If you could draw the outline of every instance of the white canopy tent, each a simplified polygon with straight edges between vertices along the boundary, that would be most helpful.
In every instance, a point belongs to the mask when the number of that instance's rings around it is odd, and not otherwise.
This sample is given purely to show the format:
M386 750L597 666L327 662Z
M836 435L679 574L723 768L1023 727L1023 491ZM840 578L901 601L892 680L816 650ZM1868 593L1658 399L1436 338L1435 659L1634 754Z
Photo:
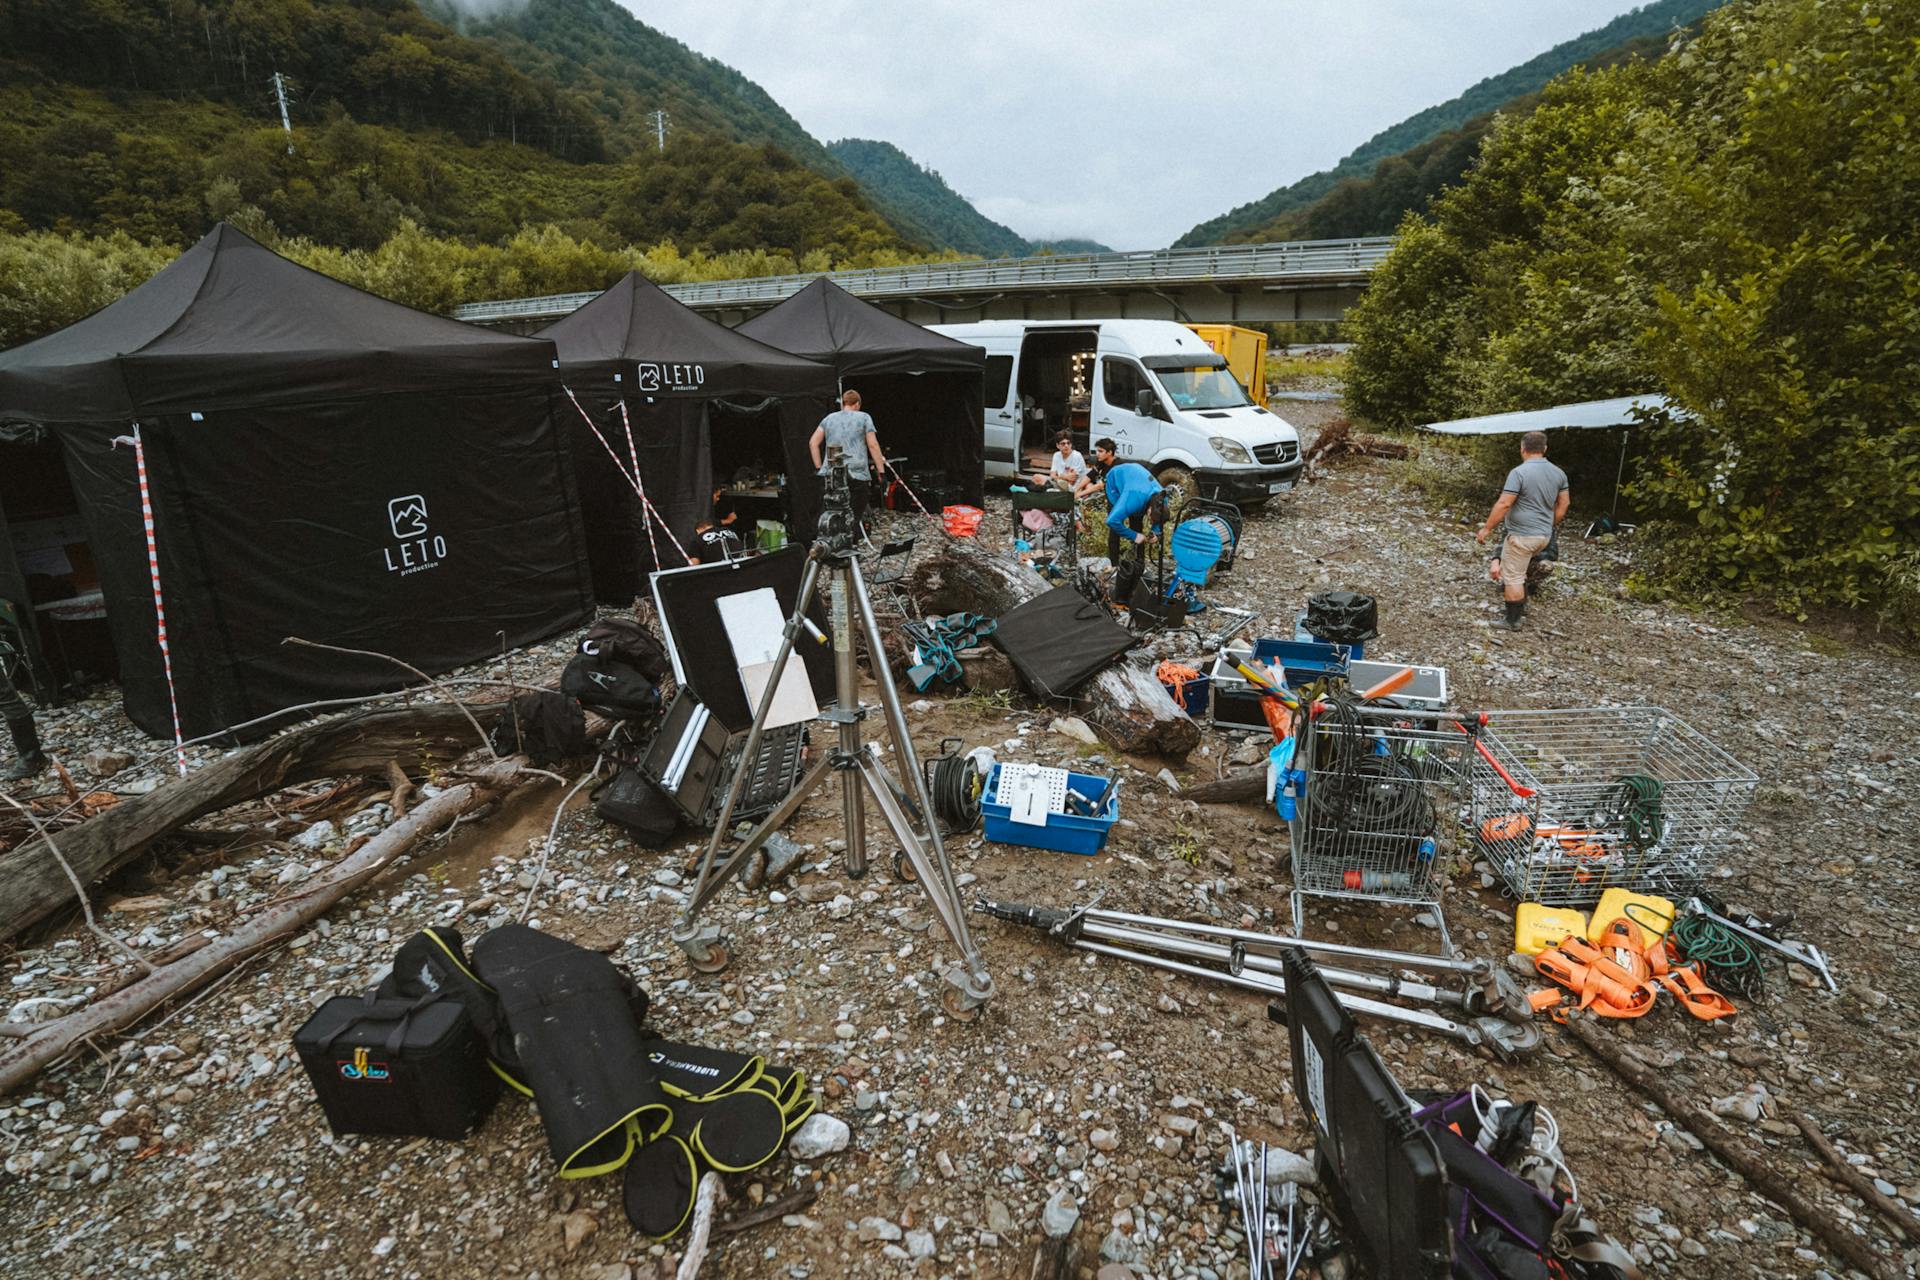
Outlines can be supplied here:
M1547 408L1477 416L1427 424L1421 430L1450 435L1482 435L1515 434L1538 430L1621 427L1632 425L1639 420L1635 411L1684 413L1662 395L1649 394L1559 405Z
M1566 429L1631 427L1646 413L1667 413L1679 418L1687 415L1685 409L1658 393L1566 404L1535 410L1516 411L1450 420L1424 425L1421 430L1448 435L1495 435ZM1616 512L1627 447L1627 434L1623 429L1612 510Z

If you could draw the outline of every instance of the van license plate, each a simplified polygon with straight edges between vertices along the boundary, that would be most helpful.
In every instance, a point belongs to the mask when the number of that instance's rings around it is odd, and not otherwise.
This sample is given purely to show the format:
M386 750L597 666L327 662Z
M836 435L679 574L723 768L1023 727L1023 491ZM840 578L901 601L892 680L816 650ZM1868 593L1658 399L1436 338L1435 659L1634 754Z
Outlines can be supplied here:
M1275 495L1289 490L1295 487L1292 480L1284 481L1274 482L1267 484L1267 491L1269 495Z

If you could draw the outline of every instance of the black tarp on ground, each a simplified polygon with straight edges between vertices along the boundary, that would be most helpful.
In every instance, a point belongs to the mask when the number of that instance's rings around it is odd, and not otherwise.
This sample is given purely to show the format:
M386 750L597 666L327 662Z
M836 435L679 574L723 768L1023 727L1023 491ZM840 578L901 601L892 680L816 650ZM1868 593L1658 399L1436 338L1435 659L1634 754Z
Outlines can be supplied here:
M303 702L371 693L407 682L392 664L283 646L286 636L387 653L434 673L551 635L591 614L590 587L570 461L552 419L552 344L487 331L399 306L297 266L223 224L147 283L84 321L0 355L0 418L48 423L61 443L104 590L129 716L146 731L170 737L172 722L158 648L133 450L117 442L139 422L146 448L174 674L184 732L197 736Z
M815 425L832 407L837 385L832 367L761 343L698 315L634 271L597 298L537 335L555 343L563 381L599 428L604 445L569 403L564 424L579 482L596 594L608 603L631 603L653 561L637 498L606 446L629 468L636 453L647 496L691 554L700 554L691 541L694 525L706 516L714 477L712 431L754 424L771 432L784 465L798 528L813 528L819 491L806 444ZM681 560L655 529L662 567L676 567ZM629 421L634 437L631 453L624 433ZM756 412L716 412L722 405ZM624 399L628 422L618 411Z
M888 457L905 457L907 469L941 471L973 504L982 501L984 484L984 350L934 333L857 298L821 277L775 307L742 323L736 331L786 351L832 364L843 388L859 390Z

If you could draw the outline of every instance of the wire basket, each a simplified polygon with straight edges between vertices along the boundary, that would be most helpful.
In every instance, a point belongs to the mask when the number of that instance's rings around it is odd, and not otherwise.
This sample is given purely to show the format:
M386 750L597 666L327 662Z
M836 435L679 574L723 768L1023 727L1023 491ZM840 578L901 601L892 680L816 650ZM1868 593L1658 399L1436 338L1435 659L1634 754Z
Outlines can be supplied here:
M1332 705L1301 737L1301 754L1296 764L1306 775L1291 826L1295 924L1300 922L1302 894L1438 905L1441 882L1437 865L1441 853L1456 846L1472 741L1451 724L1451 717L1411 710L1361 707Z
M1470 757L1473 843L1518 899L1572 907L1594 903L1610 887L1675 897L1692 891L1718 865L1720 851L1737 829L1757 784L1757 776L1675 715L1655 706L1491 712L1479 737L1487 752Z

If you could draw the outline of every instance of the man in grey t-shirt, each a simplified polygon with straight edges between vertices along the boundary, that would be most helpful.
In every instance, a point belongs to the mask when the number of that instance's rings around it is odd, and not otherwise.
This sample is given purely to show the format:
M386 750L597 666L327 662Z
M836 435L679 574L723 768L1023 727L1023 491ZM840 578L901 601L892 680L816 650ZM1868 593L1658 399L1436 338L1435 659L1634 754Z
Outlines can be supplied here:
M847 466L852 507L856 520L863 530L871 485L871 476L885 472L885 460L877 440L877 430L873 419L860 409L861 397L856 390L845 390L841 397L842 409L825 416L810 439L811 457L819 475L827 475L824 452L827 447L839 446Z
M1525 608L1527 571L1534 556L1546 547L1571 504L1566 473L1546 459L1547 441L1544 432L1532 431L1521 436L1521 464L1510 470L1501 493L1475 538L1483 545L1503 518L1507 525L1500 558L1506 629L1518 631Z

